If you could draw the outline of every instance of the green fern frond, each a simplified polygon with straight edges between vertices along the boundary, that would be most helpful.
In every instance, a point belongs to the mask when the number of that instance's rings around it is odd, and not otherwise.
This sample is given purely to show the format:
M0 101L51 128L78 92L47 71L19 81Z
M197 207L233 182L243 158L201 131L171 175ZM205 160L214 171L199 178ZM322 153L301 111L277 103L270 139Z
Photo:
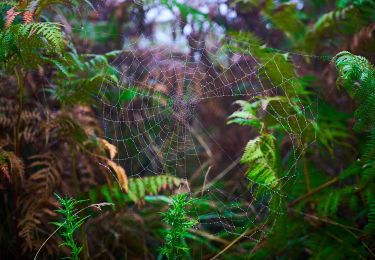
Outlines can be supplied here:
M46 40L47 45L51 50L55 50L57 53L61 53L64 48L64 40L61 29L61 25L57 23L48 22L44 22L42 23L38 23L22 24L19 28L19 34L25 39L26 39L33 36L31 35L38 35Z
M73 48L72 50L59 59L48 59L58 69L58 73L56 76L55 87L49 90L53 96L63 103L64 105L85 104L90 104L95 102L94 96L98 94L100 88L107 87L116 86L120 84L119 79L119 72L109 63L109 59L117 56L122 51L114 51L101 55L79 55Z
M368 224L365 227L365 231L369 234L374 236L375 232L375 199L370 201L369 202L368 220Z
M132 201L137 202L143 199L147 195L156 195L162 190L173 189L171 188L177 187L184 183L183 180L172 176L164 175L158 175L160 176L155 176L139 178L130 178L129 183L129 189L128 193L129 197Z
M64 40L60 25L56 23L44 22L43 23L13 24L7 29L0 31L0 63L6 68L12 69L14 66L21 65L26 68L35 68L39 65L45 63L46 56L60 55L64 49Z
M226 123L230 124L234 123L245 126L247 125L249 126L253 126L259 129L262 125L261 121L260 120L257 116L258 111L259 107L259 102L249 102L241 100L239 100L234 103L240 106L240 109L235 112L228 117L229 121Z
M359 105L355 113L355 118L356 122L354 127L356 131L368 132L368 139L361 158L362 170L361 180L362 188L367 196L369 210L368 219L368 223L365 230L374 233L375 225L375 205L374 201L375 179L375 69L371 63L363 57L354 55L346 51L338 53L333 61L334 61L339 74L338 83L344 86L351 94Z
M298 76L288 53L280 53L268 48L254 35L250 33L241 32L239 33L232 33L228 44L224 45L224 49L227 49L233 52L240 53L256 58L259 62L259 75L260 79L264 80L264 87L271 87L268 81L271 81L272 85L281 88L286 97L293 98L299 94L303 94L304 90L301 82L295 80L299 77Z
M101 188L101 195L103 195L106 201L109 202L119 204L123 204L127 202L142 203L146 196L158 195L164 191L168 190L172 190L177 187L178 187L186 182L182 179L168 175L160 175L156 176L152 176L140 178L129 178L129 188L128 193L124 193L117 185L110 187L106 185ZM94 190L91 195L93 202L97 202L95 198L97 196Z
M313 52L317 46L324 36L329 34L330 37L332 37L332 33L339 33L343 34L350 35L360 30L364 26L375 20L375 3L371 0L361 0L359 1L350 1L351 5L346 5L341 8L329 12L321 16L318 20L313 26L311 31L306 35L305 40L305 47L308 52Z
M96 55L90 54L91 55L86 55L87 58L92 58L82 64L87 69L103 67L105 67L109 66L109 59L114 58L121 54L123 52L121 51L115 50L101 55L95 54Z
M354 192L351 186L346 186L346 187L332 191L327 194L320 195L318 198L319 204L318 202L317 211L318 213L323 216L329 216L334 215L337 213L339 205L344 203L343 202L352 196L355 196L355 190Z
M272 189L276 189L279 183L277 155L276 154L275 139L273 135L269 134L264 134L254 139L249 141L246 147L243 155L240 162L248 166L247 174L250 181L255 184L261 188Z
M282 3L276 3L276 1L270 0L265 0L267 1L262 1L261 5L263 5L262 12L265 17L270 20L273 26L279 29L285 33L287 37L293 41L296 46L303 38L307 29L303 23L298 15L298 10L295 3L290 2Z
M355 129L359 131L373 128L375 124L375 70L368 60L363 57L354 55L349 52L344 51L336 55L334 61L339 74L338 83L344 86L353 96L358 103L358 107L355 113L356 122Z
M273 27L277 28L285 33L287 37L295 42L301 41L307 29L301 20L298 9L296 8L296 4L290 1L289 2L285 1L261 0L235 0L234 3L239 4L245 8L255 8L260 10L265 19L271 23Z
M374 180L375 180L375 128L373 128L370 133L369 136L368 141L363 152L362 159L364 163L364 172L363 172L365 179L369 181Z

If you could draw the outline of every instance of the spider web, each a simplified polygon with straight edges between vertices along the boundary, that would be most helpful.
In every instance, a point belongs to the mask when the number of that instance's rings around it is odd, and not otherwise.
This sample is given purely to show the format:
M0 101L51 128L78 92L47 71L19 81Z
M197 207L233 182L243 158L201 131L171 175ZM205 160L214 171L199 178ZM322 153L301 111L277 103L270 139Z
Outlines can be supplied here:
M285 210L280 198L279 205L271 210L269 203L273 198L286 196L278 190L270 190L261 196L254 196L256 187L260 184L248 179L238 168L240 157L236 158L229 154L216 138L215 127L201 120L205 111L212 112L212 105L228 97L232 100L250 100L260 96L269 96L273 93L284 92L284 84L295 80L285 77L280 71L275 71L283 79L281 84L275 85L267 73L260 73L266 63L273 63L277 67L275 56L262 63L249 51L245 54L224 48L227 39L218 25L203 22L201 25L208 35L203 39L195 39L187 28L183 33L172 26L167 33L176 36L176 40L165 43L157 37L153 41L144 35L125 43L124 52L112 63L121 75L120 83L113 89L103 84L97 97L101 104L101 117L104 127L104 137L111 143L117 146L119 153L116 159L126 170L129 177L155 176L166 174L185 179L187 184L180 188L180 192L189 192L193 198L203 198L209 205L204 214L195 210L199 223L197 229L207 230L214 235L232 234L250 239L257 243L266 235L274 223L269 214L284 214ZM300 138L312 122L305 119L305 124L295 133L290 133L293 163L283 175L283 183L293 183L298 172L297 163L304 151L298 144ZM285 110L281 114L276 113L269 114L285 129L291 129L288 118L297 115ZM216 161L212 146L219 147L223 155L219 163L226 166L221 170L209 171ZM317 104L307 105L297 98L300 113L313 116ZM241 187L237 190L229 189L221 182L234 177ZM113 103L102 97L117 92L117 100ZM173 10L172 14L177 25L182 22L176 15L179 11ZM167 7L157 6L158 10L166 13ZM295 53L287 53L291 56L302 56ZM233 105L232 112L238 108ZM193 24L192 17L187 19Z

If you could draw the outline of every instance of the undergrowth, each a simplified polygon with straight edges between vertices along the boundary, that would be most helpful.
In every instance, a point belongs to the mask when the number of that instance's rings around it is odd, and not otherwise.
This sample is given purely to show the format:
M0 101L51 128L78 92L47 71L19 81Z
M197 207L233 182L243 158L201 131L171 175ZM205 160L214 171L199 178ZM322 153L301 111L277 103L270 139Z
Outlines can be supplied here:
M173 196L170 206L167 212L163 213L163 221L171 227L166 230L164 235L165 243L160 252L169 259L184 259L188 258L190 249L186 242L186 236L188 233L189 229L193 228L198 222L190 216L188 207L192 207L193 200L185 193L184 193Z
M56 194L57 199L61 206L61 208L55 211L62 216L62 220L59 222L53 222L54 225L58 227L60 236L63 240L62 245L67 247L70 251L70 255L68 259L76 260L80 259L80 255L82 248L77 241L74 236L84 222L88 216L84 217L81 217L77 208L77 206L82 204L85 201L78 201L74 199L66 197L64 198Z
M241 259L370 259L375 258L375 71L374 67L375 3L369 0L307 1L235 0L225 8L236 13L235 19L222 16L223 7L209 8L208 15L192 5L178 1L160 1L171 12L178 10L181 15L181 32L193 30L187 41L188 52L168 56L133 46L135 35L146 37L157 27L145 22L146 6L130 1L113 1L96 8L89 1L65 0L9 0L0 2L0 219L0 259L28 259L36 254L48 259L66 256L70 259L90 258L107 259L152 259L157 256L172 259L210 258ZM180 142L172 137L163 143L164 125L143 119L163 116L188 125L184 135L193 135L194 151L173 151L172 145ZM208 25L218 25L224 36L215 47L204 28ZM256 92L247 95L235 95L231 87L240 81ZM180 154L194 153L199 160L191 162L185 157L179 161ZM205 98L204 94L211 94L212 84L222 98ZM85 209L90 209L90 225L83 225L87 217L80 216ZM191 73L198 80L186 83L184 77ZM174 105L167 111L157 111L164 103ZM90 198L90 206L80 209L86 198ZM128 154L131 163L123 162L122 153ZM199 131L198 119L209 135ZM188 67L191 58L200 66ZM189 101L205 101L192 107ZM228 158L240 157L228 166ZM78 31L73 25L88 25ZM103 119L104 107L111 107ZM87 18L76 17L88 11ZM122 122L134 122L123 128ZM110 128L109 123L116 123L118 127ZM186 24L191 25L189 30L183 30ZM147 151L138 148L147 144ZM55 236L53 224L59 230ZM226 118L230 125L224 128Z

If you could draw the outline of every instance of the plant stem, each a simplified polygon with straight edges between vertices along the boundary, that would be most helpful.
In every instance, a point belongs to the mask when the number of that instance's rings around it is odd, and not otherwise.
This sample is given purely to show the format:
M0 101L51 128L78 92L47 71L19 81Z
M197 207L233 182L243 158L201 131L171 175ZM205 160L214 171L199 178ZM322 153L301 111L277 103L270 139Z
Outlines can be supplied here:
M311 196L325 188L330 186L331 185L332 185L339 181L339 177L336 177L314 189L302 196L291 202L288 206L288 207L292 207L296 205L303 200Z
M306 183L306 188L308 193L312 192L311 191L311 183L309 174L308 170L306 157L306 153L304 153L302 158L303 166L303 171Z
M15 148L15 153L18 157L20 154L20 135L19 137L20 132L21 118L23 106L23 101L24 89L25 89L23 76L21 71L20 71L16 68L14 68L15 74L19 88L18 107L17 119L16 123L14 136Z
M249 228L247 229L229 244L217 254L209 260L211 260L216 259L230 248L246 235L251 234L255 232L256 232L259 227L255 227L257 228L249 229Z
M71 155L72 173L72 178L74 187L74 191L76 194L76 196L78 196L80 195L80 191L79 182L77 171L77 155L75 150L73 149L71 149Z
M22 72L17 69L15 66L14 70L17 81L18 87L19 87L18 104L18 109L16 123L14 131L14 136L15 154L18 158L20 155L20 130L22 111L23 107L23 103L24 87L25 89L24 82ZM18 231L18 203L17 205L18 197L18 190L19 186L18 179L16 176L13 180L13 197L14 217L15 233L18 246L22 245L21 244L21 240ZM20 254L21 250L17 250L17 257L15 258L19 259Z
M83 246L82 251L83 259L85 260L89 259L88 243L87 238L85 226L85 224L84 223L81 227L82 244Z
M78 175L77 170L77 154L75 150L73 149L71 149L71 153L72 173L72 177L74 185L76 196L80 196L81 192L80 191ZM88 259L88 249L87 245L88 245L85 227L83 224L80 229L81 233L82 245L83 245L82 252L83 258L84 260Z

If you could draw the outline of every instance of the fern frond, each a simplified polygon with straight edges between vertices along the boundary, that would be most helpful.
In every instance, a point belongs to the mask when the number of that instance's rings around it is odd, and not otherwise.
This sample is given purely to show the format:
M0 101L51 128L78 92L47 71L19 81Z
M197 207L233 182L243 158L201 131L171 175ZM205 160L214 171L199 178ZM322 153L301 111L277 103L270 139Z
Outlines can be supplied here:
M116 180L123 191L128 192L129 188L129 183L127 175L123 167L111 160L106 160L106 164L110 167L115 174L116 178Z
M298 16L298 11L295 3L291 2L285 2L287 3L280 2L276 2L272 0L256 1L258 0L237 0L236 3L242 3L245 5L250 3L252 5L256 8L260 9L264 17L272 23L272 26L283 31L286 35L289 38L295 42L301 41L307 30L301 20Z
M110 188L106 185L101 188L101 194L103 195L107 202L114 202L120 204L122 204L130 201L138 204L142 204L144 202L145 196L157 195L167 190L174 190L174 188L178 187L185 183L185 181L176 177L168 175L157 175L159 176L154 176L139 178L129 178L129 190L125 193L116 186ZM95 198L92 202L96 202Z
M17 15L21 13L22 12L17 12L15 11L15 7L12 8L7 11L7 13L5 27L5 28L9 28L12 24Z
M64 48L64 40L61 29L61 25L57 23L48 22L45 22L41 23L30 23L21 25L19 29L19 33L25 40L33 35L38 35L46 40L47 44L48 47L58 53L61 53Z
M107 140L99 138L99 144L103 150L108 151L110 160L113 160L117 153L117 147L114 145L108 142Z
M270 97L266 96L264 97L258 96L260 97L254 97L252 101L248 101L238 100L233 103L240 106L240 110L238 110L229 116L228 124L235 123L242 125L250 125L259 129L264 126L264 122L267 122L266 116L261 117L258 115L266 113L271 113L275 112L281 117L281 113L285 113L285 111L280 111L276 109L280 105L286 107L290 104L289 100L283 96L274 96ZM278 128L278 122L273 122L276 124L268 125L268 128Z
M53 131L52 130L56 132L58 137L66 140L77 145L82 145L82 146L88 141L89 137L86 132L84 128L78 122L69 115L65 114L62 114L52 120L46 127L49 131Z
M262 134L262 135L252 140L250 140L246 146L244 153L241 159L241 163L248 165L247 175L249 179L253 184L258 185L262 188L270 189L271 190L277 188L279 181L276 151L275 144L274 145L275 138L270 134Z
M4 175L8 182L11 182L10 171L8 164L6 162L6 158L2 155L0 153L0 173Z
M32 14L34 13L30 11L26 11L26 13L25 11L23 15L24 23L27 24L32 23L34 14Z
M317 211L320 215L325 216L329 216L336 215L340 204L344 204L344 201L347 200L353 196L355 196L355 191L353 191L352 187L348 186L332 191L327 194L321 195L318 197L319 203L317 207Z
M303 94L304 90L301 82L297 81L298 76L287 52L285 54L276 52L264 45L259 38L249 32L231 33L232 39L223 47L236 53L241 53L256 58L259 62L259 78L264 81L264 87L271 87L269 83L271 80L272 86L279 86L287 97L292 98L299 94Z
M109 63L109 59L118 55L121 51L115 51L100 55L80 55L73 50L60 59L53 59L49 60L58 68L58 73L56 81L56 88L51 89L52 94L65 105L84 104L90 104L95 101L94 96L98 94L99 90L103 88L103 86L117 86L119 83L119 72ZM70 81L65 81L67 77Z
M363 172L361 180L363 188L367 195L369 211L368 218L368 223L365 230L373 233L375 226L375 202L373 192L375 188L374 182L375 178L375 93L375 69L371 63L363 57L354 55L349 52L345 51L337 54L333 61L335 62L339 75L338 82L346 88L351 93L358 105L355 115L356 122L354 127L356 131L363 131L368 133L368 139L365 146L361 160L362 168Z
M365 231L371 236L371 235L374 236L375 228L375 199L371 200L370 200L368 204L369 204L368 217L368 223L365 227Z
M185 182L181 179L167 175L161 175L157 176L138 178L130 178L129 185L129 189L128 194L130 199L134 202L138 202L144 199L145 195L156 195L163 190L173 189L174 187L178 187Z
M363 130L370 129L375 126L375 72L374 68L370 63L370 62L363 57L354 55L345 51L338 53L334 59L339 75L338 83L343 85L354 97L358 103L358 107L355 113L356 121L355 130Z
M46 61L45 54L60 55L64 49L64 40L60 25L56 23L46 22L41 23L28 23L24 24L20 23L11 25L6 29L0 32L0 61L5 68L12 69L14 66L21 65L26 68L35 68Z
M23 183L25 178L25 168L23 160L17 156L12 152L10 152L3 150L0 146L0 166L1 170L7 179L11 182L19 182L15 179L19 179L21 183Z
M62 170L59 161L50 154L41 154L30 157L31 163L28 168L31 173L29 177L26 180L24 185L25 187L18 200L18 206L17 210L20 217L18 224L19 233L20 237L24 238L29 249L34 249L35 244L34 241L38 240L40 227L47 224L45 221L48 217L56 215L52 210L56 205L56 204L52 197L53 191L60 185L61 179L61 174ZM35 200L35 196L38 196L38 200Z
M62 4L67 5L77 5L78 3L78 1L74 0L33 0L26 6L28 7L24 8L31 12L36 14L37 17L39 17L40 13L49 7L49 6L54 5Z
M369 0L365 0L363 1L354 1L352 4L327 13L321 16L318 20L313 26L312 30L308 33L305 39L305 47L309 52L313 52L316 47L323 37L329 34L332 38L332 33L339 33L348 35L352 34L357 31L359 31L362 27L367 25L370 21L374 21L375 9L375 5L373 1Z
M23 251L31 250L35 250L37 248L40 235L41 235L39 231L42 225L48 225L45 221L49 217L56 216L52 209L56 207L55 201L52 198L40 197L35 201L35 196L32 192L28 192L21 195L18 201L19 208L17 209L20 219L18 223L19 236L27 242L24 244Z
M9 175L9 180L13 182L14 180L15 182L17 177L19 179L21 183L23 183L25 178L25 166L23 160L12 152L7 151L3 150L0 146L0 162L2 170L5 175Z
M28 182L30 186L28 189L33 190L34 193L42 196L46 194L50 195L60 185L62 172L62 166L59 161L50 154L42 154L38 155L34 155L29 158L32 162L28 167L35 172L28 178Z

